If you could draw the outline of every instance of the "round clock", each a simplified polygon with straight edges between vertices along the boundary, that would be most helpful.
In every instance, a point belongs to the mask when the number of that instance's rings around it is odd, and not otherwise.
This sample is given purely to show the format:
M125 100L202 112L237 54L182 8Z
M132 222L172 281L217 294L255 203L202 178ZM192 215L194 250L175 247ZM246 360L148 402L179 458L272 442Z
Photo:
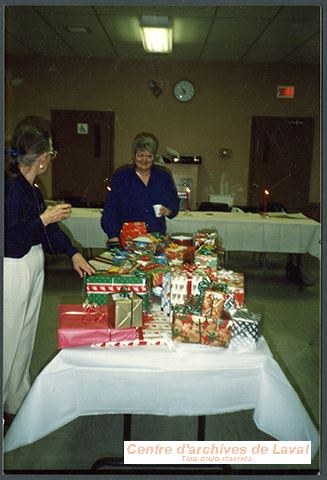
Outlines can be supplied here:
M175 85L173 89L173 93L175 98L179 101L182 102L186 102L190 101L193 97L195 93L195 90L194 86L191 81L187 80L179 80Z

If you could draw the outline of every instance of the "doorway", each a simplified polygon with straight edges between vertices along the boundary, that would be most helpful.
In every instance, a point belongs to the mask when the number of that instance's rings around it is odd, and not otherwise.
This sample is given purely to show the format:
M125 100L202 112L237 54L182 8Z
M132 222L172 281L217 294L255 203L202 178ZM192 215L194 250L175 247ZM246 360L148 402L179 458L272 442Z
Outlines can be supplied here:
M52 171L52 183L53 199L64 199L68 197L74 197L83 199L85 205L96 206L101 206L105 199L107 191L107 186L113 170L114 116L114 112L65 110L52 110L51 114L54 149L58 150L58 158L53 162Z
M270 192L269 203L279 203L285 206L288 211L300 211L307 207L309 200L309 195L314 126L313 118L303 117L253 117L252 121L251 142L251 153L249 173L248 204L257 207L262 207L265 188Z

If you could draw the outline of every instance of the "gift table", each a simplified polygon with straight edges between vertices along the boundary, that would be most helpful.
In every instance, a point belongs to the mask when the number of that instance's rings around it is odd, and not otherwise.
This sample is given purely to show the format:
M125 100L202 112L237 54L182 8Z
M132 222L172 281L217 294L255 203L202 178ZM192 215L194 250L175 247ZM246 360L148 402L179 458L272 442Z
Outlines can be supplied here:
M37 378L5 437L4 446L5 452L33 442L56 430L79 416L103 414L148 414L170 416L199 416L254 409L254 421L259 429L279 440L310 440L312 444L312 456L317 452L319 441L318 433L297 395L273 357L265 340L262 336L258 341L256 350L247 352L234 352L229 349L189 344L176 344L153 347L111 348L80 347L61 350Z
M182 211L173 220L167 219L167 233L174 233L178 232L193 233L199 229L208 228L217 229L223 242L223 247L228 251L275 252L301 254L307 253L320 258L320 223L306 217L300 213L291 215L269 213L269 217L265 217L259 214L232 212L207 212L194 211L187 213ZM82 208L72 208L72 216L61 223L65 231L84 248L106 248L106 236L100 225L101 215L100 209Z

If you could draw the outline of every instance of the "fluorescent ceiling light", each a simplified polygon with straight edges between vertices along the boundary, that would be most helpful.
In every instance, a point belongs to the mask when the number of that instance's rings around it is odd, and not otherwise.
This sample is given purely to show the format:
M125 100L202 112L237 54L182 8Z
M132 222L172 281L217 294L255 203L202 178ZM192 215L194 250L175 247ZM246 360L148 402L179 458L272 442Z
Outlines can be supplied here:
M172 49L172 29L171 22L169 17L161 16L142 16L140 24L140 28L143 46L146 52L153 53L171 53Z

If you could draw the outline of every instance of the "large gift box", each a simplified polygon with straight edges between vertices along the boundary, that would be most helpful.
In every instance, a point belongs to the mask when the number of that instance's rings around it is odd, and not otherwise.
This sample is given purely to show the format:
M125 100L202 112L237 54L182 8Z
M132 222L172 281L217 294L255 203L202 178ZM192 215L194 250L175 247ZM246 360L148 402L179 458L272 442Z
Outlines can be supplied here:
M94 303L100 305L107 304L109 295L113 293L120 293L126 291L132 292L138 295L142 298L143 306L143 310L148 310L150 303L150 278L143 274L111 274L103 272L97 272L96 274L88 276L86 285L87 297L89 303Z
M111 341L119 341L134 340L142 336L141 329L134 328L114 329L110 321L110 314L108 305L93 305L71 304L63 304L59 306L58 346L59 349L72 347L87 346L94 344Z
M173 314L172 331L172 340L178 342L201 344L224 347L228 347L231 336L231 329L232 321L229 319L222 319L216 320L197 315L177 312Z
M126 328L134 326L142 326L142 318L143 312L142 303L142 299L136 295L132 293L128 294L119 294L115 294L109 295L108 299L108 303L111 321L115 328Z

